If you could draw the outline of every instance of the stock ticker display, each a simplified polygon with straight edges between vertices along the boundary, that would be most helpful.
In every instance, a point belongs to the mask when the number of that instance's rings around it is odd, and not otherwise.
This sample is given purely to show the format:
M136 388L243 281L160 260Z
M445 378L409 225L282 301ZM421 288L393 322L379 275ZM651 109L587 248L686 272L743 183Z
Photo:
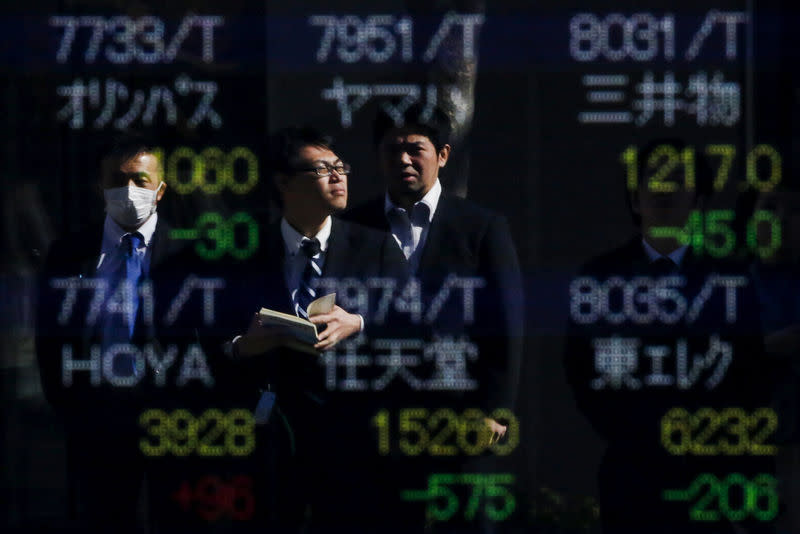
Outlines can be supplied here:
M404 1L350 2L34 0L0 8L4 99L2 277L4 412L3 526L13 532L281 532L800 533L800 197L796 182L798 9L786 1ZM313 281L315 296L336 293L336 305L363 318L363 330L318 353L287 344L246 357L236 347L259 309L276 300L268 280L289 271L273 244L283 207L269 156L269 134L287 126L310 125L334 137L333 153L353 169L346 177L348 210L386 195L376 117L387 116L398 128L415 108L427 120L441 110L448 120L451 151L438 172L444 195L431 213L418 264L409 260L406 277L355 268L358 256L345 257L343 276L324 273ZM122 263L141 278L114 280L104 196L104 156L115 141L132 134L146 140L160 194L155 227L143 230L144 263ZM384 220L390 246L403 241Z

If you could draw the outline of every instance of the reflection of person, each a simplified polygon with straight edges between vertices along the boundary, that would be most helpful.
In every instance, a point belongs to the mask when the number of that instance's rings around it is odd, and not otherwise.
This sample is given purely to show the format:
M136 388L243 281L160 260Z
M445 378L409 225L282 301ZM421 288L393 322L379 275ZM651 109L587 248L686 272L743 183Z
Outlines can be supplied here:
M711 414L734 408L748 414L768 404L771 375L763 354L754 290L743 267L724 260L711 261L677 239L652 230L661 227L683 227L692 211L699 208L707 186L698 175L698 190L681 190L682 180L673 192L654 191L644 179L629 195L631 211L641 232L624 245L586 263L571 289L571 319L565 353L565 367L578 407L599 434L609 442L598 473L600 513L604 533L728 532L724 519L703 522L691 521L689 512L692 502L667 499L664 491L688 489L699 475L707 472L721 480L734 472L749 477L770 472L770 459L720 453L717 443L730 439L717 433L699 439L702 428L715 425L742 440L739 420L705 420L696 414L702 409ZM644 162L657 146L673 145L664 141L641 151ZM727 279L729 290L716 285L709 293L707 283ZM684 450L673 442L680 439L698 442ZM751 518L743 522L760 529L764 526ZM705 290L702 308L696 305L700 292ZM685 435L672 431L676 428L687 428Z
M260 306L306 318L310 299L324 296L323 286L314 283L320 279L367 278L401 276L405 269L401 253L391 242L391 236L332 217L347 204L349 166L333 151L330 139L312 128L286 128L273 135L270 144L270 166L283 209L282 219L267 228L261 240L260 254L246 267L248 273L242 276L231 307L237 311L242 325L250 323L248 331L232 343L232 353L261 389L268 383L275 403L268 427L273 455L279 457L275 480L278 494L275 515L280 522L302 522L306 505L311 505L311 520L327 521L323 507L328 508L340 481L326 475L341 458L333 457L341 448L336 444L339 437L348 435L348 424L359 424L368 429L368 421L349 422L353 415L337 412L338 401L326 392L322 366L317 357L290 350L275 329L263 326L252 315ZM308 319L322 328L316 348L322 352L370 327L369 318L350 313L337 305L330 313L312 316Z
M412 337L422 341L426 362L415 369L414 375L436 377L435 385L429 391L393 389L382 401L398 410L411 406L424 406L429 413L445 413L438 410L452 410L458 414L472 409L484 415L486 440L494 442L506 432L508 421L499 408L513 411L522 347L522 284L516 253L505 218L464 199L448 195L438 177L450 158L450 122L440 109L432 109L429 117L420 106L411 106L404 115L402 126L397 126L392 118L380 111L374 125L374 137L386 193L348 212L346 218L391 234L397 249L401 250L418 285L409 294L418 299L424 317L418 321L397 309L392 325L396 327L394 337ZM423 513L419 503L399 500L400 490L420 487L433 472L479 473L496 472L499 464L496 456L472 457L458 453L450 457L401 458L386 466L386 504L397 519L393 527L414 530L420 529ZM449 284L474 283L472 298L442 298ZM477 519L455 526L462 519L452 518L447 528L471 529L484 520ZM436 352L436 361L429 357Z
M150 381L141 351L147 345L155 358L163 358L161 352L167 343L165 331L151 318L164 316L157 297L161 287L177 283L171 268L185 268L185 262L175 260L181 249L168 239L166 225L155 210L166 189L154 151L136 138L120 139L102 160L101 179L106 212L104 223L57 240L49 250L39 294L36 347L43 387L47 399L63 417L67 436L67 455L70 496L77 520L104 533L134 527L143 466L138 449L136 420L146 398L144 391ZM156 310L142 300L144 284L151 284Z
M274 182L280 196L283 214L280 222L269 227L261 249L267 252L254 261L255 265L267 264L277 274L268 281L278 286L259 295L261 306L295 314L325 328L321 331L315 348L320 351L332 348L339 342L360 332L364 327L364 318L348 312L337 305L328 313L309 317L305 308L313 298L324 296L313 287L315 281L321 278L370 277L395 275L404 269L401 255L391 244L387 235L332 217L346 207L348 192L347 176L351 169L332 151L330 138L311 128L288 128L275 133L271 143L271 160ZM262 327L255 321L246 335L237 339L234 348L238 355L245 356L262 353L282 342L271 329Z
M374 140L378 148L380 168L386 185L386 194L351 210L346 218L391 233L406 259L412 272L421 282L423 299L426 304L436 295L449 275L480 278L485 285L476 291L474 310L448 309L441 311L434 322L434 333L457 335L466 334L478 345L479 353L475 367L471 369L480 385L474 400L488 414L497 407L509 408L513 405L522 341L522 291L518 260L505 219L471 202L444 193L438 174L447 163L451 150L448 139L450 129L447 117L438 109L433 109L428 118L422 107L414 105L405 113L403 126L397 127L391 117L381 112L375 121ZM473 325L462 319L466 311L475 313ZM504 426L489 422L492 431L504 432Z

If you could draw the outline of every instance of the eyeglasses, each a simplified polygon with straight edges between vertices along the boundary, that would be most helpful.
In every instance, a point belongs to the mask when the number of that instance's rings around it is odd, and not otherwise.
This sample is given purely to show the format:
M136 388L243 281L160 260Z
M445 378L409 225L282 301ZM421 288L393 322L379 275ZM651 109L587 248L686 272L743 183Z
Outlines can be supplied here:
M310 168L295 169L299 172L315 172L318 177L328 177L334 172L341 176L348 175L352 169L349 164L341 162L335 165L332 165L326 162L320 162L319 166Z

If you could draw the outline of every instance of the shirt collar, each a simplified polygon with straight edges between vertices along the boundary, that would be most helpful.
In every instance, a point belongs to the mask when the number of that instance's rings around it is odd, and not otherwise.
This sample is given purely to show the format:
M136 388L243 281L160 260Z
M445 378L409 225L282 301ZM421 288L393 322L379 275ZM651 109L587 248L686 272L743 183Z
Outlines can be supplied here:
M653 262L665 256L664 256L653 248L643 237L642 240L642 244L646 254L650 262ZM676 265L680 265L685 255L688 245L683 245L670 253L666 257L673 261Z
M302 242L306 237L299 232L283 217L281 221L280 227L287 254L293 256L297 254L300 248ZM332 227L332 217L328 216L319 232L314 237L320 242L320 250L324 253L327 249Z
M120 225L107 214L104 223L102 253L107 253L118 247L121 242L123 236L130 233L119 226ZM143 247L149 247L152 241L156 227L159 213L155 212L134 232L141 234L143 238Z
M428 222L432 221L434 215L438 205L442 191L442 187L438 177L434 184L425 196L414 204L415 206L421 203L426 205L429 211ZM393 203L387 191L385 194L384 209L384 213L388 213L395 209L403 209Z

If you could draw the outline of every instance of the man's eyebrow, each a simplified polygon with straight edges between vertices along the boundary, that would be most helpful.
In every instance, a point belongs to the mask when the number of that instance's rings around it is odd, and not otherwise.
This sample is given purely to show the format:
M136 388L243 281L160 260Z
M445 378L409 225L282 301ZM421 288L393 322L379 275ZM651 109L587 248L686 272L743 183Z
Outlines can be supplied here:
M395 147L424 147L424 141L392 141L387 143L388 146Z
M114 172L114 176L124 177L133 175L137 178L150 178L150 174L146 171L135 171L129 172L118 170Z

